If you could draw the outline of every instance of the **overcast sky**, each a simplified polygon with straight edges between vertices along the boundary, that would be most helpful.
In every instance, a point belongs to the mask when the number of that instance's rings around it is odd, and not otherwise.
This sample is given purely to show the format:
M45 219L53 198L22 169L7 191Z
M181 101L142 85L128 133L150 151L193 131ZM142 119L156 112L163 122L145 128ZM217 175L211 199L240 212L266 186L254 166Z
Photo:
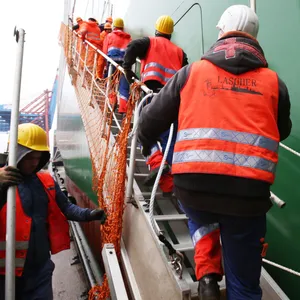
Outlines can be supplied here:
M0 79L1 93L0 104L7 103L11 103L13 87L16 58L16 50L17 44L13 35L14 26L16 25L24 29L26 33L25 40L22 83L21 90L21 108L26 103L31 101L42 93L46 89L51 90L58 66L60 49L58 43L58 37L60 25L63 16L64 0L4 0L0 2L0 7L2 24L1 33L2 41L0 49L1 66Z

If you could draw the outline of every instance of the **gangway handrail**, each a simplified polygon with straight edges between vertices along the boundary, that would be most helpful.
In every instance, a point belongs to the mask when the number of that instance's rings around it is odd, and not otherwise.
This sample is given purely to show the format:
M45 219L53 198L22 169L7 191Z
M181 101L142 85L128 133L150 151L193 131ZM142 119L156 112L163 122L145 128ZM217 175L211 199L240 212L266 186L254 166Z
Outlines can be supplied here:
M124 68L122 67L110 58L104 53L96 47L89 42L90 41L85 40L85 42L97 52L100 54L108 61L112 64L120 71L124 74L125 74ZM134 77L134 81L140 85L142 90L147 94L152 93L154 92L148 88L144 83L139 80L135 78ZM285 149L286 150L299 157L300 157L300 153L297 151L280 142L279 145ZM73 31L74 34L81 38L81 35L79 34L75 31ZM141 61L138 59L135 60L140 63ZM73 29L69 26L69 27L71 30Z
M117 63L103 52L100 50L95 46L88 41L86 39L84 42L89 46L93 48L94 50L100 54L110 63L114 66L123 74L125 74L125 72L124 68ZM141 88L146 94L153 93L153 91L148 88L144 83L139 80L135 78L134 77L134 81L139 84ZM78 33L74 31L73 32L74 34L81 38L81 35ZM72 29L70 26L69 28L72 30Z

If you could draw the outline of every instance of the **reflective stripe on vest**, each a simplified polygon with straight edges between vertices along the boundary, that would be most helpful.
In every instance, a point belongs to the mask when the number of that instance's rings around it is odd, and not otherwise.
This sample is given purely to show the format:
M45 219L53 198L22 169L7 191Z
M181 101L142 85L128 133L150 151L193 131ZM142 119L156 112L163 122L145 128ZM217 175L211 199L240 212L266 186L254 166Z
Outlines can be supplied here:
M278 106L278 78L276 73L266 68L261 68L238 75L227 72L208 61L202 60L191 65L189 77L180 93L180 105L178 119L178 129L177 138L174 150L172 170L173 174L193 173L206 174L215 174L233 176L265 181L273 184L278 157L279 133L277 124Z
M183 53L182 49L177 46L167 39L162 37L150 37L150 46L148 50L146 58L141 60L141 77L143 82L151 80L157 81L164 85L165 85L172 76L182 67L183 57Z
M97 34L92 32L88 32L86 36L86 40L87 39L91 41L100 41L100 35Z
M109 46L107 55L115 61L122 61L124 58L125 53L126 49L122 48L114 47L110 47Z
M15 245L15 249L18 250L28 250L29 242L27 241L16 241ZM16 267L23 268L25 263L25 258L17 258L15 259ZM0 251L6 251L6 242L2 241L0 243ZM3 259L0 259L0 267L5 267L5 258L1 258Z
M195 231L192 237L192 239L194 246L206 235L220 228L218 223L214 223L212 224L206 225L199 228Z
M268 172L275 173L276 165L273 161L258 157L214 150L189 150L187 151L182 151L174 153L173 159L173 163L198 162L218 162L230 164L238 166L248 167L263 170ZM279 143L268 138L254 134L214 128L191 128L189 129L179 131L177 135L177 142L181 141L192 140L210 139L227 141L244 144L260 147L277 153Z
M177 133L177 137L176 141L192 140L209 139L221 140L233 142L255 146L263 148L277 153L279 144L278 142L269 138L255 134L248 133L222 129L214 128L191 128L189 129L182 130Z
M51 255L70 248L69 224L66 218L60 210L56 202L56 194L55 183L50 174L46 172L44 173L41 172L37 174L48 196L48 217L47 221L48 225L48 234L49 236ZM23 209L19 193L17 188L16 199L16 276L21 276L23 272L23 269L29 245L32 219L26 215ZM0 211L0 224L1 222L0 230L0 276L5 274L6 236L6 224L7 204L5 204Z
M183 151L174 153L173 158L173 164L186 163L201 162L216 163L220 163L231 164L231 165L244 167L257 169L269 172L275 174L276 165L273 161L262 158L256 156L252 156L232 153L233 152L229 152L214 150L190 150L188 151Z
M142 81L147 81L149 77L151 77L155 76L160 78L163 82L167 83L170 78L176 73L176 70L170 69L171 68L166 68L160 64L159 63L151 62L147 64L146 63L144 70L142 74ZM155 68L159 70L156 71L148 71L146 70L151 68ZM167 77L163 76L165 75L170 75Z
M29 245L29 242L27 241L16 241L16 242L15 246L16 250L27 250ZM6 250L6 242L4 241L0 241L0 251L2 250Z
M25 264L26 259L24 258L15 258L15 267L18 268L23 268ZM5 267L5 258L1 259L0 260L0 267L3 268Z
M126 48L122 49L124 48L110 47L109 46L108 51L110 51L117 50L121 52L124 52L125 54Z

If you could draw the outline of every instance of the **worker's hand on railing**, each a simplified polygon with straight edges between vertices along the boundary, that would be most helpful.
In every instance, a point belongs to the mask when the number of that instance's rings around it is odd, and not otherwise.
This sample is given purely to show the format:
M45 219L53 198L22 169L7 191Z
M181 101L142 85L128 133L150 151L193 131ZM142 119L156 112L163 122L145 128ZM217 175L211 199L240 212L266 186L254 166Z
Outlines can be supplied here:
M19 169L16 168L11 166L9 166L1 169L0 170L0 188L12 186L20 184L23 180L23 178L19 170Z
M124 69L124 71L125 77L129 84L135 83L134 82L134 78L137 79L139 79L137 75L130 69Z
M104 224L107 218L107 216L105 212L104 211L104 210L99 209L95 209L90 212L89 221L93 221L98 220L102 223L100 224Z

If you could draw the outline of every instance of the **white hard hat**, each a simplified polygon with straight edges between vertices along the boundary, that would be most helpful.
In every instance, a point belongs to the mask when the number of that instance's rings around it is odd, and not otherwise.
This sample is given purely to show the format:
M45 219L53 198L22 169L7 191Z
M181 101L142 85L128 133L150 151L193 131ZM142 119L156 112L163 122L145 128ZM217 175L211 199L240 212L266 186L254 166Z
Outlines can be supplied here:
M241 31L249 34L255 38L257 37L259 26L258 16L256 14L253 9L245 5L233 5L226 9L222 15L216 27L220 30L220 34L222 34L231 31Z

